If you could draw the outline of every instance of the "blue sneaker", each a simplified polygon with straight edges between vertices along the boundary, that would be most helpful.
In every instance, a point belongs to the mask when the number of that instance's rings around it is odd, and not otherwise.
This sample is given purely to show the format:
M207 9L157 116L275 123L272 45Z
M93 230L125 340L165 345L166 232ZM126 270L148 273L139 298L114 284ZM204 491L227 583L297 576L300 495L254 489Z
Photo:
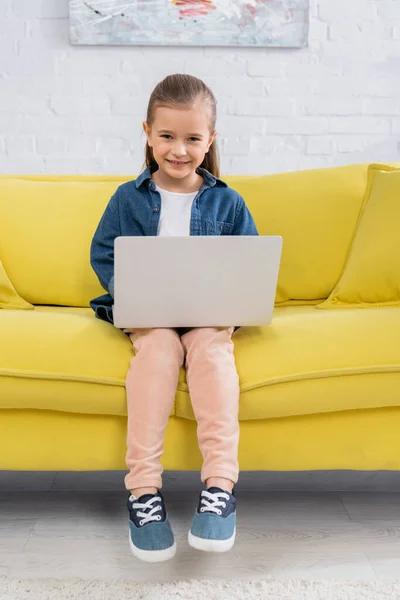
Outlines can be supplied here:
M217 487L211 487L207 490L203 490L200 495L199 503L192 522L191 530L189 531L188 538L189 545L196 549L211 552L224 552L230 550L234 544L236 532L236 500L233 489L232 494Z
M133 555L142 560L148 562L160 562L173 558L176 552L176 546L173 533L167 515L163 495L159 491L155 494L146 494L137 498L131 494L128 499L127 504L129 512L129 543Z

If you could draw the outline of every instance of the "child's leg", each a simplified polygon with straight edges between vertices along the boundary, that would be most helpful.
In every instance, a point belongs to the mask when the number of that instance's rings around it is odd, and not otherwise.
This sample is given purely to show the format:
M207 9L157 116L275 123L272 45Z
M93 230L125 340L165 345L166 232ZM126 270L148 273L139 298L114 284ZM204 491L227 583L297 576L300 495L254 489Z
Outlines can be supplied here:
M162 487L162 466L159 459L162 455L165 431L176 393L180 369L184 361L184 352L179 336L174 329L139 329L129 335L136 353L130 362L130 366L126 379L128 422L126 463L130 471L125 478L125 487L137 496L139 488ZM145 489L142 493L147 493Z
M198 424L198 436L200 449L204 460L201 475L202 482L208 486L213 485L227 489L225 485L218 485L217 479L230 480L233 484L237 482L239 470L238 459L239 425L238 419L239 399L239 379L234 360L232 334L234 328L197 328L182 336L182 344L187 353L186 360L187 378L193 410Z

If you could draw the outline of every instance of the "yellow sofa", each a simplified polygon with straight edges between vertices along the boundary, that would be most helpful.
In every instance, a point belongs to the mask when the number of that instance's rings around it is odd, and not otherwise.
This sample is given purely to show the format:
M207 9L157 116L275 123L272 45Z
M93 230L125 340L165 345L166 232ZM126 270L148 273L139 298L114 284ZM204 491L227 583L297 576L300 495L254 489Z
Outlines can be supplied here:
M241 328L235 335L235 355L241 383L240 416L241 423L240 464L242 470L314 470L319 469L400 470L400 308L316 310L315 305L328 297L341 275L366 186L367 164L350 166L265 176L229 176L224 179L244 196L262 235L279 234L285 240L273 324L264 328ZM32 310L0 310L0 470L94 470L125 469L126 429L125 376L133 353L130 339L114 326L95 318L88 301L104 292L90 266L89 251L92 235L109 198L118 185L132 177L108 176L4 175L0 177L0 259L11 283ZM183 369L167 430L163 463L165 469L199 469L201 464L194 419Z

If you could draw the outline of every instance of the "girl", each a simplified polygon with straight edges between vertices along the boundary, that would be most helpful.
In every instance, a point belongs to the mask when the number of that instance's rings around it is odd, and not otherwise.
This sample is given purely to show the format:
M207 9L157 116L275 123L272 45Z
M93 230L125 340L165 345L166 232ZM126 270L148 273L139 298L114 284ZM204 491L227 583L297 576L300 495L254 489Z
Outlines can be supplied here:
M191 400L198 426L198 442L204 460L200 479L206 487L201 493L188 538L189 544L195 548L207 551L227 551L233 546L236 529L236 501L233 488L238 479L238 454L239 426L238 419L239 383L234 358L231 328L215 328L122 330L130 336L135 351L126 379L128 421L126 462L129 472L125 478L128 497L130 547L135 557L152 562L166 560L174 556L176 548L161 489L162 485L160 458L163 452L164 435L176 392L180 369L185 362ZM255 224L241 196L220 179L215 127L216 119L216 101L212 92L200 79L187 75L176 74L167 77L157 85L151 95L143 128L147 138L145 169L137 179L121 185L110 200L95 233L91 247L91 264L102 285L109 293L90 301L96 316L112 323L112 309L114 290L114 239L121 235L257 235Z

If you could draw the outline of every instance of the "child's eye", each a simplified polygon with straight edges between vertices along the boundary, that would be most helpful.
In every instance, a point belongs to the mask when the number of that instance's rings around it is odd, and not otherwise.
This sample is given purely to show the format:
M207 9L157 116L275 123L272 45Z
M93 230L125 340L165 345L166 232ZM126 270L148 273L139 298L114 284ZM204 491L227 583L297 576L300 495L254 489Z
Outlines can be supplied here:
M193 137L189 138L191 141L200 141L199 138Z
M161 137L164 138L171 138L171 136L167 134L162 134Z

